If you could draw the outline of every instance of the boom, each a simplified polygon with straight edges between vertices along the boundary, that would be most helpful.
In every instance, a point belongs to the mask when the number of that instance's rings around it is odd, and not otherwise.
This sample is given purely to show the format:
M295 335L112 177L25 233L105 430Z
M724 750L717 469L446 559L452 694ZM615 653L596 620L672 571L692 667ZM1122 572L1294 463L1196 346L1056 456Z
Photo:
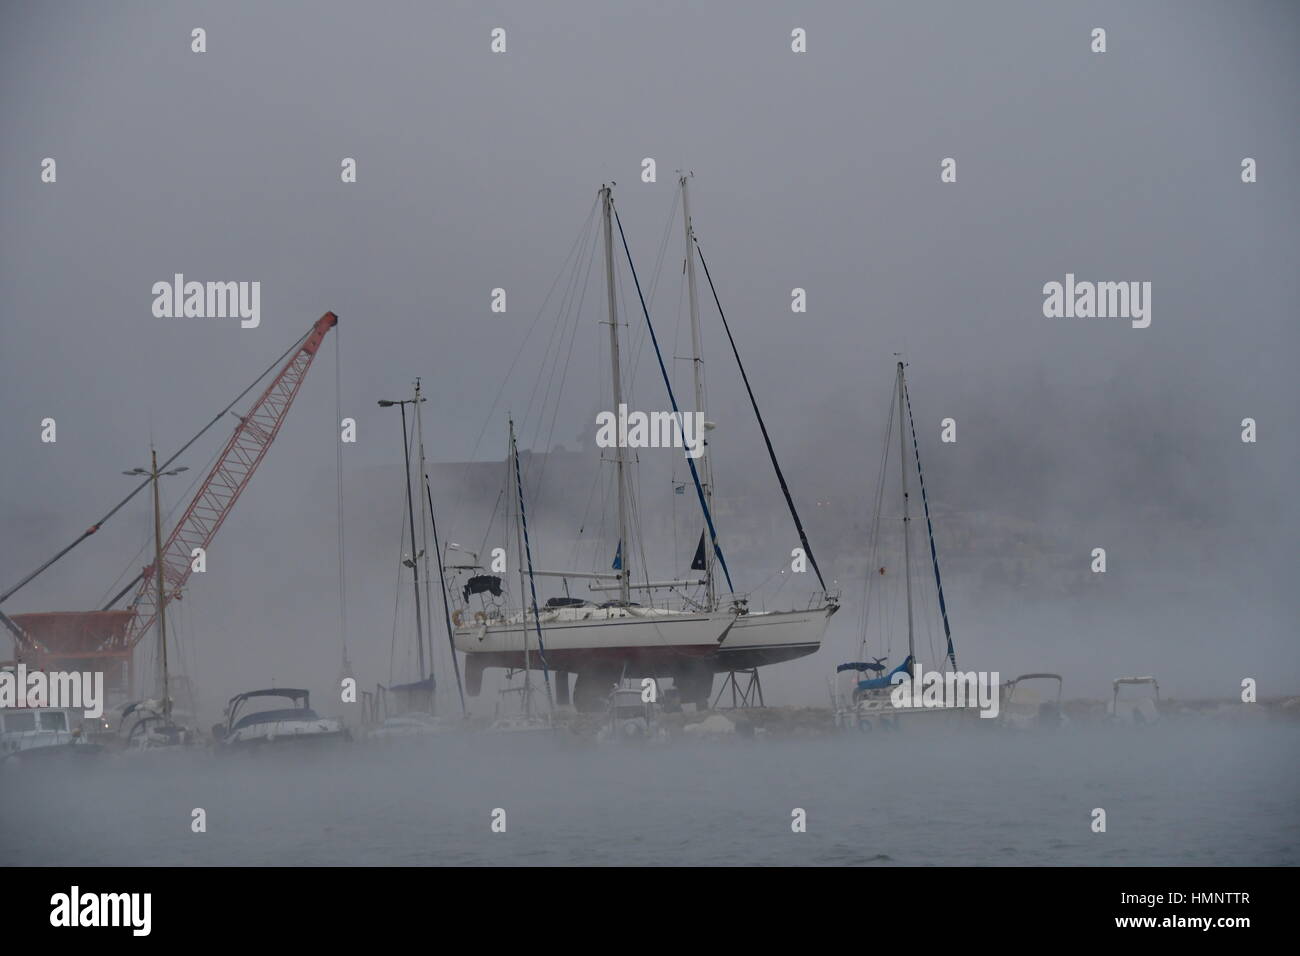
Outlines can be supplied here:
M337 324L337 315L328 311L316 321L311 332L239 423L220 456L162 549L163 577L166 601L174 600L186 583L192 571L195 548L207 550L220 527L265 455L281 426L327 332ZM132 605L135 613L126 636L127 647L133 647L149 631L159 610L156 569L151 564L144 572Z

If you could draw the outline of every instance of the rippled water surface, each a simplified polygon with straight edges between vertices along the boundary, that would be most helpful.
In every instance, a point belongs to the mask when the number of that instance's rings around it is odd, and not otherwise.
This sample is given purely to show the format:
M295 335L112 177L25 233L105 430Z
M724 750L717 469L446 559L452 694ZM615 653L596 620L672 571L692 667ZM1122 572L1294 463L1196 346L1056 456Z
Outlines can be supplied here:
M1129 730L1074 728L1051 734L909 734L788 741L740 740L674 743L660 749L599 748L591 744L457 735L384 751L353 745L327 753L221 756L202 753L150 760L107 757L82 766L30 767L0 771L0 865L473 865L477 864L810 865L1048 864L1151 865L1300 865L1300 726L1230 727L1205 723ZM1106 833L1091 832L1092 810L1099 807L1107 813ZM207 833L191 832L193 808L206 810ZM506 833L492 833L490 824L495 808L505 810ZM793 809L806 810L807 831L791 832Z

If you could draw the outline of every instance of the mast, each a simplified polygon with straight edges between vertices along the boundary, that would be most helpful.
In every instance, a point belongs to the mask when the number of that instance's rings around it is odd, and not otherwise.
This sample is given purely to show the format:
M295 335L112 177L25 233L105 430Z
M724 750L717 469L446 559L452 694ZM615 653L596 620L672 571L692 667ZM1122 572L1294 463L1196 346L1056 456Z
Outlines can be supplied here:
M420 680L425 679L425 668L424 645L419 578L419 556L416 552L417 545L414 525L409 446L405 408L407 401L397 402L401 411L403 434L403 447L406 469L405 473L408 508L408 518L412 548L411 557L417 629L417 646Z
M428 637L429 649L429 668L431 677L433 673L433 618L431 608L428 537L429 515L426 511L426 495L416 495L420 499L421 511L421 549L424 565L424 586L425 618L431 623ZM418 446L419 469L418 474L422 483L427 481L422 425L421 405L425 400L421 395L421 384L418 376L415 382L415 417ZM433 693L431 689L430 712L433 712Z
M614 276L614 250L612 238L612 191L608 184L600 190L603 208L603 226L609 317L614 413L620 420L623 401L618 332L617 300ZM629 543L627 533L627 513L624 436L620 434L615 444L615 457L618 489L619 559L620 599L625 604L630 603Z
M904 411L904 363L900 360L897 366L897 379L899 418L900 468L902 484L904 555L906 590L908 653L911 664L913 687L918 676L917 663L914 654L914 636L910 555L910 520L908 510L909 499L907 479L907 462L905 436L902 418Z
M527 561L528 580L531 597L531 605L538 644L538 655L543 674L548 711L548 715L554 712L554 699L551 692L549 670L546 659L536 590L535 577L522 483L522 478L517 445L511 419L511 438L515 488L518 505L517 537L520 532L522 536L521 574L521 592L522 586L523 560ZM524 630L525 664L529 663L527 641L526 612L522 616ZM530 691L530 684L526 684L525 692Z
M523 641L524 663L523 707L525 716L531 716L530 658L528 639L527 616L527 607L524 596L524 568L525 556L521 525L522 517L520 508L521 490L516 472L518 456L513 420L509 419L510 453L507 464L508 480L514 491L512 507L515 513L515 520L517 544L517 561L519 572L521 616L521 632Z
M157 629L159 644L159 658L161 673L163 718L169 721L171 710L166 635L165 608L167 603L164 588L162 553L161 520L159 484L159 470L156 449L151 448L151 469L152 473L155 534L155 565L157 577L158 610L157 621Z
M429 507L430 521L434 542L435 551L440 555L439 564L440 585L448 644L462 710L462 717L467 717L467 710L464 697L464 690L459 668L449 607L443 555L436 528L436 519L431 492L431 487L427 473L424 476L425 489ZM432 630L429 638L432 642Z
M692 361L695 407L702 420L705 416L705 410L702 371L702 353L695 267L694 232L689 206L688 183L689 174L683 173L679 179L681 188L686 248L686 267L692 342ZM714 548L705 548L705 564L707 608L710 612L716 608L716 589L714 581ZM713 506L710 456L706 446L702 453L703 461L702 485L707 506L711 512ZM702 430L697 440L704 443L704 435Z

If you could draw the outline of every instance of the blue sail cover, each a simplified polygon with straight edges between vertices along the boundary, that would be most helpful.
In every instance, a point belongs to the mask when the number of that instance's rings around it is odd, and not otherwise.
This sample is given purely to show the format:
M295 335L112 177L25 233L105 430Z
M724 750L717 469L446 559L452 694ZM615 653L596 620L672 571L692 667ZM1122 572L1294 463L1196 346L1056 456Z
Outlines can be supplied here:
M858 681L857 690L867 690L888 688L892 685L894 676L901 672L910 675L913 658L909 655L903 663L883 677ZM842 665L841 669L852 665Z

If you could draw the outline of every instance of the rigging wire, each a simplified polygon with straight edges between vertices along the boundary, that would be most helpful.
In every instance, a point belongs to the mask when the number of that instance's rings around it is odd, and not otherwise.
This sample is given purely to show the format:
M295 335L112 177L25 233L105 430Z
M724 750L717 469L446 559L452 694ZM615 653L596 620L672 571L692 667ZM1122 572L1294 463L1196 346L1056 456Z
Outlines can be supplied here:
M566 272L566 281L557 306L557 321L550 324L550 330L533 385L532 391L525 406L525 414L520 423L520 433L526 431L534 409L544 409L546 404L545 396L540 404L536 401L538 390L549 366L551 372L545 395L549 396L559 362L559 357L566 327L572 313L568 306L575 294L581 259L574 257L574 267ZM535 446L542 419L540 410L533 440ZM555 345L555 358L551 358L552 345ZM586 248L584 240L579 248ZM578 321L573 316L575 328Z
M696 237L695 245L716 305L762 433L772 464L805 553L813 567L823 592L827 591L826 586L778 461L765 423L760 412L723 309L701 248ZM692 460L692 474L696 473Z
M648 308L653 309L657 288L662 272L662 268L680 199L680 191L674 191L674 199L659 246L655 266L650 278L647 302ZM637 343L633 350L629 388L633 388L638 370L640 366L639 357L648 337L646 329L640 329Z
M451 620L445 570L441 558L438 565L446 628L450 655L456 680L463 718L468 716L463 687L455 645ZM441 555L441 550L435 517L429 476L424 474L424 481L435 551Z
M628 532L630 537L634 537L636 550L641 558L640 568L645 581L649 583L649 568L641 526L634 483L639 483L641 475L641 459L636 455L628 471L629 497L633 520ZM629 407L636 407L635 394L636 380L640 365L639 357L648 337L647 327L638 327L635 332L635 342L623 357L624 365L628 372L626 402ZM677 193L662 235L649 285L649 296L642 303L647 310L652 307L676 215ZM626 287L620 271L616 276L623 316L629 315L626 297ZM632 542L624 544L625 554L631 554ZM652 592L647 592L647 601L652 604ZM631 323L624 324L631 330Z
M0 605L75 548L87 538L95 533L152 481L152 476L141 483L107 513L68 545L0 596ZM160 471L168 467L219 421L286 358L301 347L314 329L305 333L206 425L159 466Z
M390 650L390 669L389 682L393 684L395 669L395 647L400 605L400 596L404 588L405 546L407 542L408 526L407 513L408 503L403 495L399 523L401 527L397 571L397 589L395 595L393 632ZM404 452L405 460L409 460L410 453L415 449L415 430L411 427L409 436L404 428ZM418 545L412 538L411 542L410 557L412 562L418 561L417 549ZM414 645L406 653L406 664L411 664L411 651L417 649ZM418 679L423 680L425 675L421 672ZM417 603L420 598L417 591Z
M554 711L554 700L551 689L550 672L546 656L537 602L534 572L527 521L517 443L513 441L513 426L512 428L512 450L516 489L518 496L519 516L524 548L524 553L530 586L534 621L538 642L539 657L541 661L549 711ZM526 612L521 611L521 629L526 636ZM520 602L522 608L524 597L521 593Z
M939 607L942 614L945 634L947 641L947 655L954 671L956 667L955 655L940 574L927 495L919 455L919 448L909 395L905 380L903 380L903 394L911 430L913 447L916 461L918 477L926 520L932 561L939 602ZM900 407L900 430L902 427L902 411Z
M554 432L564 386L567 380L567 374L574 350L574 346L589 282L591 270L594 264L598 230L592 229L592 248L588 256L581 289L576 307L572 310L573 319L568 348L555 401L552 410L551 420L545 444L541 447L547 452L547 457L543 459L532 495L535 506L541 495L551 451Z
M655 347L656 355L674 412L681 422L681 414L653 327L631 256L619 214L615 207L614 216L618 225L620 236L642 307L650 337ZM687 458L699 499L707 522L715 553L726 578L729 591L734 594L735 590L725 558L718 543L716 530L704 495L699 476L694 460Z
M896 404L896 391L891 388L891 401L886 423L885 436L877 478L875 498L872 513L872 521L868 537L870 545L871 562L865 577L861 628L862 632L860 657L865 656L872 598L879 566L880 525L888 463L892 438L892 433Z
M106 610L140 580L152 565L152 559L147 567L138 563L146 550L154 547L152 524L152 509L149 507L150 519L149 524L150 528L137 552L130 558L119 575L96 603L102 609ZM171 525L173 519L184 503L191 501L194 490L210 472L223 450L222 446L216 446L203 468L195 470L188 486L171 507L165 513L165 523ZM122 581L133 568L145 568L136 573L131 583L121 590L117 590ZM105 606L110 594L119 595Z
M486 553L487 544L489 539L502 503L505 494L504 487L499 492L490 515L484 535L478 550L474 553L481 561L482 555Z
M594 200L587 217L570 247L544 298L520 343L480 429L469 458L473 461L510 381L512 373L541 319L548 311L548 307L563 279L565 280L557 307L557 315L573 315L568 351L564 364L556 399L557 412L573 350L573 343L580 320L580 309L574 313L570 308L580 272L584 278L581 287L584 298L591 267L591 252L584 257L582 250L587 248L589 238L597 234L593 227L598 200ZM551 377L547 385L548 397L562 350L564 321L553 324L544 353L544 359L532 390L535 395L550 356L552 343L557 343L556 353L551 365ZM477 553L481 556L485 553L506 492L503 484L498 492ZM463 483L458 493L453 513L462 514L464 498L471 486ZM553 414L548 440L548 446L554 431L555 419ZM539 415L535 436L540 433L542 411ZM541 481L533 492L534 497L541 495ZM587 258L587 268L583 270L581 262ZM535 404L530 398L529 408ZM556 331L558 327L560 333L557 340ZM594 250L594 238L591 243Z
M595 496L601 475L601 470L598 466L594 471L593 478L585 503L577 535L574 541L572 550L570 554L570 567L580 567L578 563L581 548L584 542L583 537L588 516L591 509L591 503Z
M569 261L580 246L581 240L591 226L599 201L598 197L593 202L587 218L569 249L560 270L555 276L547 293L524 334L520 339L518 348L503 378L474 443L468 460L473 461L478 452L489 425L495 420L495 414L515 367L522 356L537 324L545 313L549 302L561 278L567 274ZM464 498L467 490L463 485L452 510L453 515L463 513Z

